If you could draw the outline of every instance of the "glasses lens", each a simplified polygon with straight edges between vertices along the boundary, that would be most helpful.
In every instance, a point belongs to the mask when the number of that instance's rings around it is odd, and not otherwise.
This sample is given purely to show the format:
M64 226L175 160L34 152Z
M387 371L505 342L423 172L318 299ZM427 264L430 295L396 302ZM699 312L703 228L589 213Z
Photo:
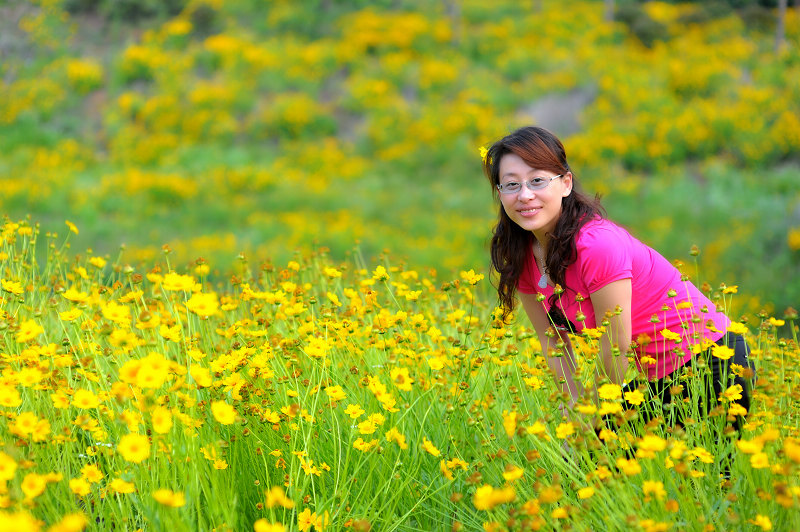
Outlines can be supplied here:
M502 184L500 190L504 193L510 194L518 192L521 188L521 184L516 182L511 182L509 183Z

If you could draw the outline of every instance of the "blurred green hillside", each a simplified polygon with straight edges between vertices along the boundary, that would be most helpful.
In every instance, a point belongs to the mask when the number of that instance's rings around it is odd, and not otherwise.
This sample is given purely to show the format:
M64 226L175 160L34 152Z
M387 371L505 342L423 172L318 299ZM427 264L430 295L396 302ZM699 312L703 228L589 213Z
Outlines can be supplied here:
M169 245L173 266L203 258L221 272L229 271L241 251L253 265L268 261L283 265L298 249L325 248L341 259L356 246L367 259L387 249L416 266L446 271L488 268L487 244L497 209L481 171L478 149L518 126L537 123L562 135L572 166L588 191L602 194L611 217L669 258L691 262L690 246L699 245L700 281L740 286L733 313L800 305L800 15L795 7L786 13L786 44L775 51L775 10L750 5L735 11L723 3L618 2L617 22L604 21L604 2L515 1L332 1L172 0L168 1L42 0L28 3L0 1L0 211L15 220L29 215L47 231L66 232L65 219L80 228L71 245L116 259L124 242L120 264L163 261L161 245Z

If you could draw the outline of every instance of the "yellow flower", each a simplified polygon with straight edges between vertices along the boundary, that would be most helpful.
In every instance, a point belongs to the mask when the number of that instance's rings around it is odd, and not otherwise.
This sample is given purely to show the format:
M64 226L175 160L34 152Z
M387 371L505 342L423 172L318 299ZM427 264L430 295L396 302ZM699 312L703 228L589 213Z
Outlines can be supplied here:
M595 490L593 487L589 486L589 487L580 488L577 493L579 499L585 499L589 498L593 496L595 492Z
M152 411L151 416L152 425L155 432L162 434L168 433L171 430L173 423L172 415L169 409L159 406Z
M626 401L632 405L636 406L640 405L644 402L645 396L641 391L637 390L632 390L624 393L624 397Z
M102 313L104 317L122 327L126 327L129 326L131 319L131 315L130 308L126 305L122 304L118 304L112 301L102 307Z
M333 305L337 307L341 307L343 305L342 304L339 299L338 295L332 292L328 291L326 295L328 299Z
M364 439L360 437L352 444L354 448L363 452L366 452L376 447L378 443L378 439L374 439L369 441L362 440Z
M332 401L340 401L346 398L346 394L342 388L343 387L336 385L338 386L329 386L325 388L325 392Z
M345 413L349 415L351 419L356 419L359 417L365 412L359 405L349 404L345 410Z
M90 264L91 264L97 268L100 269L104 268L106 264L106 260L100 257L91 257L89 260Z
M80 470L83 476L88 482L92 483L96 483L103 479L104 475L97 465L93 464L87 464Z
M269 523L266 519L262 518L254 522L254 532L286 532L286 529L283 524L279 523Z
M373 272L373 280L378 281L384 281L389 279L389 276L387 272L385 267L381 265L378 265Z
M618 413L622 411L622 404L614 402L609 402L603 401L605 402L601 402L600 407L598 414L602 416Z
M764 444L762 440L755 438L757 439L749 440L741 439L736 441L736 444L740 451L746 454L753 454L761 452Z
M75 308L70 310L59 313L60 319L64 321L71 321L79 317L84 313L80 308Z
M198 366L192 366L190 373L194 380L196 384L200 387L211 387L213 380L210 371L206 368Z
M508 464L502 474L503 478L508 482L512 482L517 480L521 478L524 474L524 469L519 467L512 464Z
M22 412L17 417L12 427L14 432L18 435L23 437L32 434L36 429L39 419L33 412Z
M77 303L82 303L88 301L89 296L86 292L81 292L74 287L71 287L61 294L62 296L72 302Z
M516 432L517 426L518 413L515 411L510 411L504 410L502 414L503 418L503 426L506 433L509 438L512 438Z
M682 339L681 335L670 330L665 329L660 331L660 333L666 340L670 340L676 343L681 343Z
M39 334L44 333L44 328L36 323L34 320L27 319L20 324L17 333L16 341L19 343L26 343L36 338Z
M400 448L404 450L408 448L405 437L395 426L385 433L385 437L387 441L391 442L393 441L397 443Z
M195 285L195 281L193 277L188 275L181 275L174 272L169 272L164 277L161 285L165 290L172 291L191 291Z
M738 400L742 398L742 393L743 389L740 384L734 384L725 391L721 393L721 400L732 401Z
M435 447L431 441L424 437L423 439L422 446L424 450L433 456L436 457L440 456L441 452Z
M49 528L47 532L80 532L84 531L88 524L88 519L81 513L71 513L62 517L60 521Z
M575 432L574 426L570 421L565 423L561 423L557 426L556 431L556 437L560 439L565 439L571 435Z
M43 493L46 487L47 481L47 476L34 473L29 473L24 478L21 484L21 488L27 500L28 499L34 499Z
M135 492L135 487L133 483L125 481L119 478L114 478L109 484L109 488L115 492L121 494L126 494Z
M772 530L773 526L769 517L759 514L753 519L747 521L750 523L761 528L761 530L767 531Z
M208 317L217 313L219 306L218 298L216 293L202 293L198 292L193 294L191 298L185 303L188 310L202 317Z
M163 505L176 508L184 506L186 502L183 492L174 492L169 489L158 489L152 493L153 498L158 502Z
M9 385L0 384L0 406L12 408L16 408L21 404L22 400L18 390L14 387Z
M663 483L659 481L654 481L646 480L643 484L643 492L645 496L653 495L659 500L663 499L666 495Z
M791 460L796 463L800 463L800 441L793 438L786 438L783 443L783 448L786 455ZM2 470L2 466L0 464L0 470ZM0 476L0 477L1 480L4 477Z
M480 147L479 148L479 153L483 163L485 163L488 155L488 150L486 147L482 146Z
M147 437L136 433L131 433L122 437L117 447L118 453L127 461L136 463L140 463L150 456L150 443Z
M635 459L618 458L616 462L617 467L623 472L627 475L632 476L637 474L641 472L641 467Z
M690 451L690 455L700 460L701 462L711 464L709 463L714 463L714 455L712 454L702 447L696 447Z
M76 235L79 234L79 231L75 224L67 220L65 223L71 232L75 233Z
M365 435L369 434L373 434L377 428L377 425L371 420L368 419L358 424L359 433Z
M753 454L750 458L750 463L752 468L756 469L760 469L769 467L769 463L768 456L763 452L758 452Z
M340 278L342 277L342 272L335 268L331 267L325 267L324 266L323 271L326 276L331 279ZM297 268L298 270L299 268L299 264Z
M24 290L20 282L3 280L0 281L0 285L2 285L2 289L13 294L18 295L23 294Z
M294 502L287 497L282 487L278 486L274 486L265 492L266 500L266 507L270 509L279 506L288 509L294 508Z
M770 316L769 321L770 325L778 327L785 325L785 320L780 320Z
M747 409L743 406L738 403L734 402L730 404L728 411L728 415L733 416L743 416L747 415Z
M460 277L465 281L471 285L475 285L484 278L484 274L476 274L472 268L468 271L460 271Z
M719 345L715 344L712 348L712 354L713 356L722 360L726 360L730 358L735 354L733 349L723 345Z
M636 456L638 457L653 458L656 452L663 451L667 446L667 441L661 437L651 434L647 434L640 439L638 443Z
M83 389L80 389L75 392L71 404L81 409L93 409L98 407L100 403L99 398L91 391Z
M401 368L393 368L390 372L390 377L394 383L397 388L402 391L412 391L412 384L414 383L414 379L410 377L408 368L403 367Z
M76 478L69 481L70 490L74 493L79 496L85 496L91 492L91 486L89 482L82 478Z
M614 384L605 384L600 386L598 390L599 398L612 401L621 398L621 386Z
M0 481L8 481L13 479L15 475L16 471L18 467L16 462L9 455L4 452L0 451Z
M738 285L734 285L730 286L727 286L723 288L723 293L726 294L733 294L738 293Z
M225 425L229 425L234 423L236 419L236 413L235 409L224 401L213 401L211 405L212 414L218 423Z
M512 487L508 486L501 489L496 489L490 485L483 485L477 489L473 497L473 503L476 509L481 510L491 510L501 504L512 502L516 497L515 491Z
M313 526L316 531L321 531L329 524L329 516L327 510L324 514L324 516L317 516L317 514L310 511L311 510L307 508L298 515L298 527L301 532L306 532Z
M744 335L748 333L748 329L744 324L737 322L731 322L727 328L727 331L733 334Z

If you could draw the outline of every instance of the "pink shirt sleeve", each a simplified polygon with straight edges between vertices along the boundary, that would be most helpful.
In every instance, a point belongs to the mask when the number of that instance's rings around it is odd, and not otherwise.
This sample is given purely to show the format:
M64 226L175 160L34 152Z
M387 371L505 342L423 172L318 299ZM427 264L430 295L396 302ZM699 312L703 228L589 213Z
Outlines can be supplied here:
M576 243L577 253L577 263L581 278L590 294L615 281L632 277L633 266L632 245L630 237L614 226L594 226L582 231Z

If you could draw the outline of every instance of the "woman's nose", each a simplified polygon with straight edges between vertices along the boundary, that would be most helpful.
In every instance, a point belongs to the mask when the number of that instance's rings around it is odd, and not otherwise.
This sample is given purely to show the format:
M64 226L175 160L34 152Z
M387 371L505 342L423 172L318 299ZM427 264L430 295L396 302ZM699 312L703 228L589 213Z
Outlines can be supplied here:
M528 183L523 181L522 186L517 196L521 199L527 199L531 197L535 196L535 192L529 188Z

